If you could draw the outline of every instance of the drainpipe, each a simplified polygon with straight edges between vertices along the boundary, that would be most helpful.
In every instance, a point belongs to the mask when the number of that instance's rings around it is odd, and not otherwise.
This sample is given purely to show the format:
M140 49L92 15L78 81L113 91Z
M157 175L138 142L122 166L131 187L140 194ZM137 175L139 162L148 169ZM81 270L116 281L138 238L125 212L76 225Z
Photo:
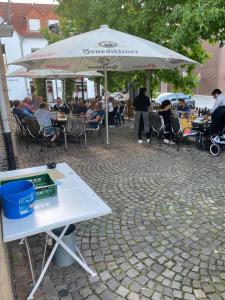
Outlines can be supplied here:
M3 129L3 134L5 142L6 150L8 165L8 170L12 170L16 169L16 164L13 146L11 134L6 106L5 101L7 100L4 98L3 79L3 74L4 70L2 52L2 45L0 42L0 49L1 47L0 53L1 57L0 58L0 63L2 64L1 68L0 77L0 112Z
M24 38L21 36L19 36L20 46L21 53L21 57L23 57L24 56L23 45ZM27 92L29 89L28 83L26 78L24 78L24 81L26 89L26 95L27 93Z

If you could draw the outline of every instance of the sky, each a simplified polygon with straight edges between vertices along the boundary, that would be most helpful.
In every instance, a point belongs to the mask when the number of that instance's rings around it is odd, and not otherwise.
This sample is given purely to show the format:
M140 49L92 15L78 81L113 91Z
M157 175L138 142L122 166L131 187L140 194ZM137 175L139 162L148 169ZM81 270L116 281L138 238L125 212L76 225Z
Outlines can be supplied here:
M34 3L49 4L54 4L52 3L56 4L56 1L52 0L12 0L9 2L14 3ZM8 2L8 0L1 0L1 2Z

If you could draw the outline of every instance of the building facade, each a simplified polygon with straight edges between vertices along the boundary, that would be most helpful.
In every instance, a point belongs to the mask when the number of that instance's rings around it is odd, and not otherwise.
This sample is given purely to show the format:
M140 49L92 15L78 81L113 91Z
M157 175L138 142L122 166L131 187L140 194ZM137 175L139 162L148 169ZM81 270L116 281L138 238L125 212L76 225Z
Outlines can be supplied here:
M218 88L224 91L225 91L225 47L219 47L219 44L213 45L211 45L206 42L205 41L203 45L205 49L205 50L209 53L210 57L204 65L197 67L196 71L199 75L199 87L196 91L195 90L196 94L205 95L210 95L213 89Z
M19 66L11 65L7 65L11 62L44 47L46 47L48 43L46 39L42 35L41 30L59 22L59 18L54 11L56 6L47 4L37 4L11 3L10 8L10 21L14 28L14 32L12 37L1 38L1 44L5 44L5 63L7 67L7 74L20 68ZM7 78L7 82L9 97L10 101L17 99L22 100L25 96L29 96L31 92L31 79L19 78ZM0 2L0 17L7 21L8 21L8 4L4 2ZM47 96L51 98L51 95Z

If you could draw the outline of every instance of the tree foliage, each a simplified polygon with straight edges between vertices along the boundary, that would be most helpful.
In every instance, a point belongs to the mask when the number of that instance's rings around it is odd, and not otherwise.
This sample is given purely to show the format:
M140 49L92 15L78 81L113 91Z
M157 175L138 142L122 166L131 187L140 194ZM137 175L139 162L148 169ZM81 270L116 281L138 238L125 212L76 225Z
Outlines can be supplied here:
M126 0L87 0L83 1L79 0L58 0L59 5L57 11L62 16L61 25L61 33L60 38L64 38L74 34L81 33L98 28L102 24L107 24L112 28L145 38L174 50L191 58L202 64L208 57L202 46L202 41L207 40L212 43L216 43L225 40L225 4L224 0ZM181 89L189 93L198 83L193 66L188 66L186 70L185 78L180 70L169 71L161 70L154 72L154 81L156 85L162 80L172 83L175 89ZM120 73L111 72L109 76L109 85L110 89L119 89L124 88L126 83L131 80L143 84L144 80L144 72ZM59 38L51 34L48 38L51 40Z
M46 79L39 78L35 78L34 80L35 90L37 96L42 96L44 99L45 102L47 98L46 91Z

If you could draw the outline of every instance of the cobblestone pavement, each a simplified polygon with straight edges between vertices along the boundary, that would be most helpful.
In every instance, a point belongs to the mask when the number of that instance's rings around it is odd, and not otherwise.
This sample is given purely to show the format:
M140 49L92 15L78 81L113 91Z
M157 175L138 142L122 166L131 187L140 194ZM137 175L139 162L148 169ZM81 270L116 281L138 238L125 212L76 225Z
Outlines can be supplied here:
M138 144L129 125L122 128L110 129L111 142L111 150L106 151L97 136L88 138L89 145L86 151L80 144L69 144L69 150L65 152L63 146L53 149L45 148L43 153L39 152L39 145L32 145L27 152L25 146L20 146L20 158L21 166L26 167L43 164L49 161L66 162L92 187L114 211L110 215L76 225L77 242L88 263L99 275L95 278L91 278L76 264L66 268L57 268L52 263L35 298L39 300L67 300L76 299L101 300L126 299L131 300L208 299L216 300L225 299L225 201L225 173L224 168L225 152L215 158L204 152L199 151L192 145L182 146L179 152L172 146L163 145L160 147L156 141L152 144ZM31 287L31 277L28 269L25 248L13 242L10 247L17 299L24 300ZM44 237L40 234L29 239L36 270L40 271Z

